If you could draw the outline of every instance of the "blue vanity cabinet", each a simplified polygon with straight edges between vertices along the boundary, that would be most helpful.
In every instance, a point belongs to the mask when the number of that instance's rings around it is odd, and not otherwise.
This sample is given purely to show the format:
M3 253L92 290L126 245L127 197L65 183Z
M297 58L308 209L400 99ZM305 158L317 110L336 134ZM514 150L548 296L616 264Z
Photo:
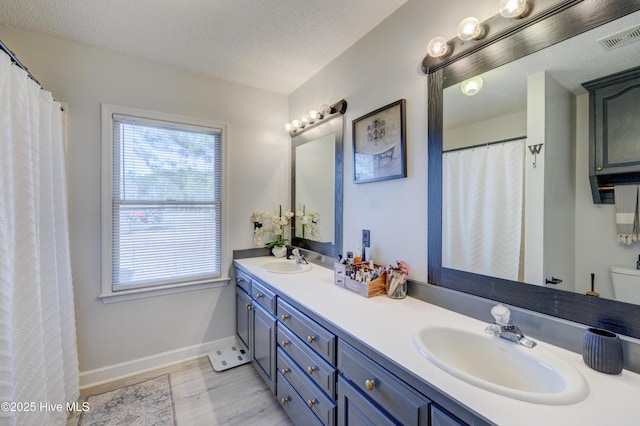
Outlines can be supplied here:
M236 268L234 271L236 287L236 334L241 343L245 345L249 353L251 353L252 327L252 300L250 296L251 292L251 285L252 281L251 276Z
M271 391L275 393L275 379L276 359L275 355L276 343L276 320L274 315L276 295L263 284L244 272L236 268L235 272L236 280L236 333L239 340L246 345L255 368L268 385Z
M385 359L368 355L365 347L360 348L358 340L344 334L329 321L313 313L308 314L269 285L257 278L238 270L244 274L243 281L237 285L238 335L241 339L248 335L254 366L276 396L279 403L294 423L301 425L359 425L460 426L466 423L484 425L489 423L467 410L461 405L429 386L422 387L420 382L410 385L396 375L393 364L385 364Z
M387 413L394 423L409 425L429 425L429 410L431 401L411 388L384 368L344 341L339 340L338 347L338 367L341 378L351 386L360 396L373 405L381 408L383 413ZM341 404L339 408L339 417L340 421L348 419L351 415L345 412L350 406ZM339 388L340 398L346 398L342 394L344 390ZM351 401L355 399L351 393Z
M269 386L271 390L275 393L275 382L276 360L275 352L276 348L276 319L274 315L275 309L276 294L254 278L251 283L252 313L252 361L257 370Z
M252 346L251 344L252 326L252 300L249 294L245 292L242 288L238 287L236 289L236 333L238 338L246 347L250 355Z
M307 424L307 418L314 417L324 425L331 426L335 425L336 415L335 388L336 373L335 360L336 336L278 296L277 301L277 366L279 380L277 384L279 393L281 385L293 388L309 409L304 417L289 417L297 424ZM285 384L281 383L284 379Z

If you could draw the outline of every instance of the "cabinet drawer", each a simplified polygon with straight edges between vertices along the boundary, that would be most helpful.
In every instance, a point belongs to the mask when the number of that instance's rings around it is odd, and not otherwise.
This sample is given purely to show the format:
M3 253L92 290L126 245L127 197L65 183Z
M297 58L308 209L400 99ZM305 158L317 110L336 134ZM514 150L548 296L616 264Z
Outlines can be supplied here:
M239 269L235 268L235 277L236 285L244 290L248 293L251 294L251 281L252 281L250 276Z
M336 337L330 332L325 329L292 306L281 299L277 300L277 317L283 323L310 347L314 349L319 354L327 361L332 364L335 364L335 345Z
M324 425L331 426L335 425L335 412L336 406L335 402L331 399L317 386L312 382L304 371L279 347L277 351L277 370L281 373L307 404L307 405L318 417Z
M325 392L332 398L335 398L335 368L316 353L309 349L307 345L303 342L288 329L279 322L277 325L277 341L282 350L290 356L307 375L313 381Z
M307 406L306 403L283 376L278 372L277 383L277 399L291 420L297 425L314 425L323 426L320 421Z
M413 425L427 425L428 421L430 401L417 392L379 365L340 339L338 350L338 368L342 374L352 382L361 392L379 405L402 423Z
M349 381L344 379L341 373L338 377L338 425L342 426L359 425L399 425L392 419L351 385Z
M275 312L275 294L270 290L257 281L253 279L251 290L251 295L253 299L273 315Z

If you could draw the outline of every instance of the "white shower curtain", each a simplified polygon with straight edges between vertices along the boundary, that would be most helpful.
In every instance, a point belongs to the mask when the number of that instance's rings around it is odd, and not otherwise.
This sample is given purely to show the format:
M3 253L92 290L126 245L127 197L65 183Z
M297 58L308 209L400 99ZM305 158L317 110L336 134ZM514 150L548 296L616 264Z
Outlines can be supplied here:
M43 90L20 69L12 64L5 52L0 52L0 404L0 425L65 425L67 404L78 399L78 368L74 311L70 264L62 118L61 105L53 100L51 93Z
M525 139L519 141L485 146L450 152L443 155L443 231L442 263L444 267L512 280L518 280L521 245L523 205L524 155Z

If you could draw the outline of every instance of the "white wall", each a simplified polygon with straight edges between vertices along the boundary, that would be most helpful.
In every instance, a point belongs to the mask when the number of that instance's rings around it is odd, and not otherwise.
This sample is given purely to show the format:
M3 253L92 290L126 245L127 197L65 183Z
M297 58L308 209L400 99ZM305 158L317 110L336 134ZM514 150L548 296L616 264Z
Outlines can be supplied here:
M458 22L467 16L473 15L482 21L496 13L498 0L479 2L471 0L457 0L445 2L429 2L422 0L409 0L407 3L314 77L289 96L290 120L324 103L331 103L343 98L349 103L345 117L343 246L345 251L360 245L362 229L370 229L374 260L387 265L400 258L408 263L413 278L427 281L427 79L420 67L429 40L439 34L448 39L454 36ZM402 98L406 99L407 149L408 178L360 184L353 184L352 120Z
M453 128L443 129L443 149L448 150L466 147L478 144L486 143L523 136L527 131L527 110L516 112L470 124Z
M279 204L289 205L289 162L290 142L281 125L288 120L288 97L225 82L194 73L124 56L77 43L0 25L0 38L59 101L68 102L68 160L70 237L80 368L82 372L232 336L235 328L234 286L229 286L104 305L98 298L100 287L100 154L101 150L100 104L104 102L228 123L227 156L228 220L225 226L229 236L227 250L251 247L252 242L249 218L253 210Z

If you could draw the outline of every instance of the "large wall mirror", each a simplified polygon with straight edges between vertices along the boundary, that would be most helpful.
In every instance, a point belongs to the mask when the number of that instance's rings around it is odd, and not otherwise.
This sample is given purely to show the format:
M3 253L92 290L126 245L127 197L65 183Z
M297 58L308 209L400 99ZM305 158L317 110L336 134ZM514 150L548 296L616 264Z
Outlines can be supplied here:
M343 108L309 128L295 133L292 137L292 184L291 188L292 210L297 213L292 231L292 245L307 249L336 258L342 251L342 209L343 175L343 136L344 130Z
M617 243L614 205L593 205L588 173L589 145L589 111L588 94L582 83L640 66L640 42L605 50L598 41L640 24L640 1L556 1L556 6L502 40L488 43L476 52L444 65L428 68L429 81L429 282L585 324L604 327L625 335L640 337L640 286L637 299L616 298L609 267L622 264L630 268L635 267L640 245L626 246ZM464 95L460 84L476 76L482 79L482 90L473 96ZM591 273L600 297L586 296L591 289Z

